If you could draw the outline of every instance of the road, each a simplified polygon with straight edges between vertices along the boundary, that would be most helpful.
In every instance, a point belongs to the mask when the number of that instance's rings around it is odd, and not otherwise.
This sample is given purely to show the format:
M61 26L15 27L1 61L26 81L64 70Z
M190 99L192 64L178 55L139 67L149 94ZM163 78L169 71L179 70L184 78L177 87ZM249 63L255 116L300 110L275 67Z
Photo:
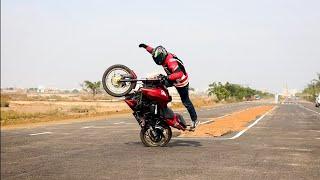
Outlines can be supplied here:
M53 125L28 129L6 130L1 132L1 179L185 179L320 179L320 110L309 103L291 103L279 105L276 109L239 137L235 139L221 139L217 138L205 139L172 139L167 147L159 148L147 148L142 146L139 137L139 129L133 117L121 117L104 120L77 123ZM262 104L254 103L241 103L213 108L198 109L199 116L203 122L209 118L216 117ZM188 114L182 112L185 117Z

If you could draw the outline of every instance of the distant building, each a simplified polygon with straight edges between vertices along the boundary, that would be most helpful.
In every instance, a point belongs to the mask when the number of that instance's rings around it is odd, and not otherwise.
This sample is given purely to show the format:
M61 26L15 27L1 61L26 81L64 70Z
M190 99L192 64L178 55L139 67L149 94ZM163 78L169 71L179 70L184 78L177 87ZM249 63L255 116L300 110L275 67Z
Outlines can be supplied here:
M44 93L45 91L45 87L43 86L38 86L37 91L37 93Z
M10 87L6 88L1 88L1 92L4 93L26 93L27 91L27 89L21 88Z

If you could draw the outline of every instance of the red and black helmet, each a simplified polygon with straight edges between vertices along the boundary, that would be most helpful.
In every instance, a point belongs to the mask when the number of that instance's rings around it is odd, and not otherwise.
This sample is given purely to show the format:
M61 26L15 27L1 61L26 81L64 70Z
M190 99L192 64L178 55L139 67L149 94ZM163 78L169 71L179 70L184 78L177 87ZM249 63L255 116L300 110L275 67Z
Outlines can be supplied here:
M168 53L165 48L161 46L157 46L157 47L153 49L152 54L153 60L154 60L156 64L161 65L162 65L164 61L168 54Z

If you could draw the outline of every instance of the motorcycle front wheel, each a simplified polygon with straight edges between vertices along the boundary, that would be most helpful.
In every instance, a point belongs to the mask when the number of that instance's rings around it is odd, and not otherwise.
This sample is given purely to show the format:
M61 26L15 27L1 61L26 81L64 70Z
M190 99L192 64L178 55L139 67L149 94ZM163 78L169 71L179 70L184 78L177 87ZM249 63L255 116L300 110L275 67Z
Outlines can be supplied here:
M158 126L154 128L154 130L151 128L142 128L140 132L140 138L143 144L148 147L162 147L167 145L171 139L172 135L172 133L171 128L167 125L161 125L163 126Z
M121 80L123 80L129 77L131 77L135 76L132 70L129 68L125 66L120 64L117 64L110 67L104 72L102 80L103 87L108 94L115 97L121 97L126 95L131 92L131 90L135 88L136 84L136 82L121 82Z

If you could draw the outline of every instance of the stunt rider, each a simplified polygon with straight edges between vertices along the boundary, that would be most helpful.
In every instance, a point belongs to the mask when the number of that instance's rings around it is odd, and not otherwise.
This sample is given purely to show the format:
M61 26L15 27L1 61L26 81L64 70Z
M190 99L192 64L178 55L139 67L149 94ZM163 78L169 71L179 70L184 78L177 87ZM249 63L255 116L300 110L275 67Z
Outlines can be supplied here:
M173 84L176 88L180 96L181 100L183 104L187 109L190 115L192 121L190 129L195 129L198 124L199 124L199 120L197 120L197 114L193 105L189 97L189 86L188 75L183 64L181 60L177 58L174 54L167 52L165 48L161 46L157 46L156 48L153 48L145 44L140 44L139 46L140 48L144 48L151 54L154 61L157 65L162 65L167 75L164 80L165 84L168 85Z

